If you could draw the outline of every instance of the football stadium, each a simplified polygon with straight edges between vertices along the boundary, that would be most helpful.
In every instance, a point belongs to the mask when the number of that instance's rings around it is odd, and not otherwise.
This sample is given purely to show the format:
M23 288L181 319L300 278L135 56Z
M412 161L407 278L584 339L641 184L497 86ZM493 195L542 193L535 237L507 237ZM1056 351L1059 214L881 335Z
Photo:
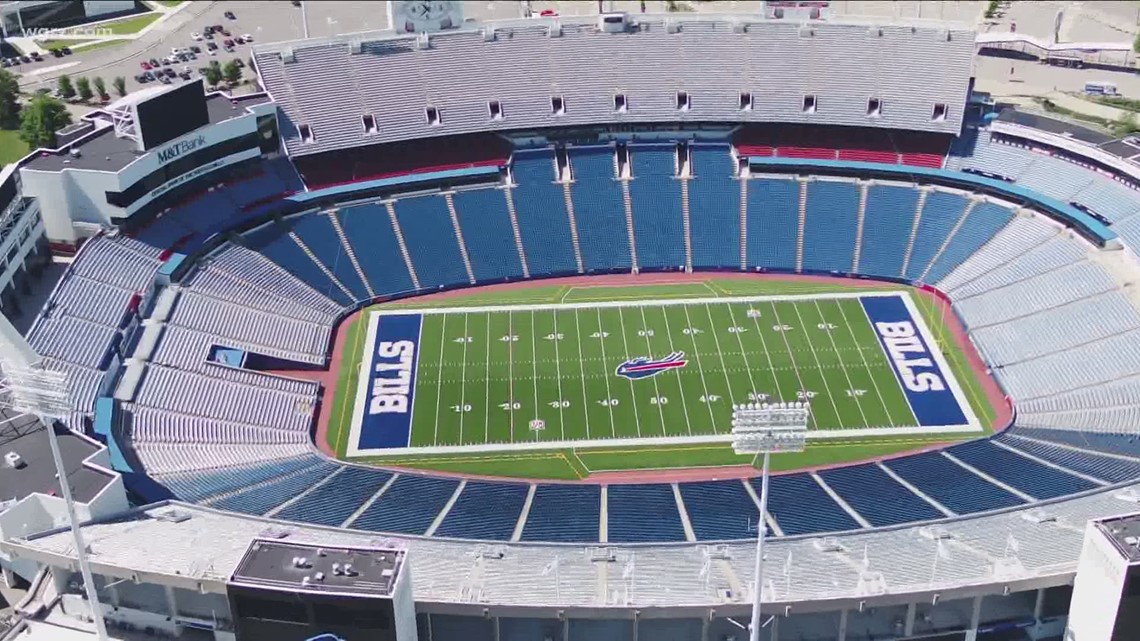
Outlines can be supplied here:
M471 2L388 2L388 30L321 35L276 42L257 34L247 91L209 89L204 79L140 89L96 108L0 174L1 339L0 360L0 641L173 638L226 641L744 641L1091 641L1140 638L1140 393L1140 151L1138 140L999 100L975 88L984 65L1116 69L1112 43L1052 43L978 22L949 16L859 15L845 3L795 1L655 13L643 3L578 3L576 16L503 2L522 17L481 18Z

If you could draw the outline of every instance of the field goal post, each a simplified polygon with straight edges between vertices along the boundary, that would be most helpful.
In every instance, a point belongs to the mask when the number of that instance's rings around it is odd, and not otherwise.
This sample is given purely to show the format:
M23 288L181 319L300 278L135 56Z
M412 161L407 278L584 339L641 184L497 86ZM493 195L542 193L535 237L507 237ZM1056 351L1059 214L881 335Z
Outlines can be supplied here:
M759 641L762 626L760 619L763 584L763 546L766 526L764 522L768 503L770 455L774 453L800 452L805 449L810 406L806 401L774 403L750 403L733 406L732 425L732 446L736 454L763 455L762 477L754 570L753 606L749 630L751 641Z

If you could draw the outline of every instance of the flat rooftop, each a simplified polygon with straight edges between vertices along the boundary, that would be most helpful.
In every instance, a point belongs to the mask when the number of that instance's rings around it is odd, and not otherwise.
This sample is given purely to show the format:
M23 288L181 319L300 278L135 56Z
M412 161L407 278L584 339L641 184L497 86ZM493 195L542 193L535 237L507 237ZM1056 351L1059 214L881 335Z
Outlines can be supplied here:
M359 547L318 546L311 544L255 539L230 578L234 584L271 589L320 593L350 594L379 597L391 595L405 558L405 552L394 549Z
M1130 515L1114 518L1100 520L1096 524L1114 544L1130 564L1140 562L1140 513Z
M12 452L19 454L25 465L17 469L0 463L0 501L18 500L34 493L62 496L51 453L46 429L37 423L36 419L27 415L19 415L5 410L0 412L0 421L4 421L0 431L0 455ZM58 429L57 433L64 466L67 472L74 500L85 503L94 498L113 478L110 474L84 465L84 461L98 450L97 445L64 429Z
M1111 142L1114 138L1093 129L1074 124L1066 121L1012 109L1005 109L999 115L999 120L1034 128L1081 141L1094 145L1101 145Z
M138 151L135 141L125 138L116 137L109 118L96 117L102 121L97 124L98 133L55 152L44 152L27 163L22 167L33 170L57 172L67 169L77 169L112 172L120 171L144 154ZM207 109L211 126L244 114L249 106L270 102L270 97L265 94L229 97L219 93L207 95ZM79 157L72 157L68 152L72 147L81 151Z

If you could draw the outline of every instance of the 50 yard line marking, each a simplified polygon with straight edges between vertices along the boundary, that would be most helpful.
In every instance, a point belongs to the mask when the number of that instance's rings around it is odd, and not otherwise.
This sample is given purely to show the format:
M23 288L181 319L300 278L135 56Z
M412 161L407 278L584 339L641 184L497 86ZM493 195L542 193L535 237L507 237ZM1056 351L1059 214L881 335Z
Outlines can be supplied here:
M444 314L442 318L440 344L441 342L440 352L437 366L439 371L437 382L437 391L433 437L433 445L438 445L438 429L440 421L440 404L442 396L442 381L444 373L443 367L444 361L444 348L446 344L446 322L448 315Z
M649 337L649 329L643 306L638 306L641 315L643 327L642 331L645 335L644 337L646 342L649 358L653 358L652 351L652 346ZM666 435L664 414L661 400L662 398L657 377L653 376L655 392L658 399L657 403L661 419L662 435ZM683 399L684 394L682 387L680 393Z
M459 444L463 444L463 436L464 422L466 413L466 400L465 398L467 353L468 345L468 314L464 312L463 353L463 360L461 368L460 387L460 409Z
M676 372L678 383L681 394L682 405L685 412L686 424L687 430L690 436L692 435L692 429L687 408L685 389L679 368ZM659 306L663 316L666 332L670 347L670 352L677 351L673 343L671 331L668 319L668 313L664 306ZM712 413L711 402L706 395L706 404L709 408L710 420L715 424Z

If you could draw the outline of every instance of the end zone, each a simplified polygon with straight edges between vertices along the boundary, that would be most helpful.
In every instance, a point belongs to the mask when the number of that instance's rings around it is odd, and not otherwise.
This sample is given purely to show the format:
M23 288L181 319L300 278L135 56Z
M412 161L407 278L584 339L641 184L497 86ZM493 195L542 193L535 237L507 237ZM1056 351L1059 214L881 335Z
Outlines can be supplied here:
M369 315L364 357L361 361L347 451L347 456L358 456L388 449L410 447L416 375L420 346L422 315L418 313L380 314L374 312Z

